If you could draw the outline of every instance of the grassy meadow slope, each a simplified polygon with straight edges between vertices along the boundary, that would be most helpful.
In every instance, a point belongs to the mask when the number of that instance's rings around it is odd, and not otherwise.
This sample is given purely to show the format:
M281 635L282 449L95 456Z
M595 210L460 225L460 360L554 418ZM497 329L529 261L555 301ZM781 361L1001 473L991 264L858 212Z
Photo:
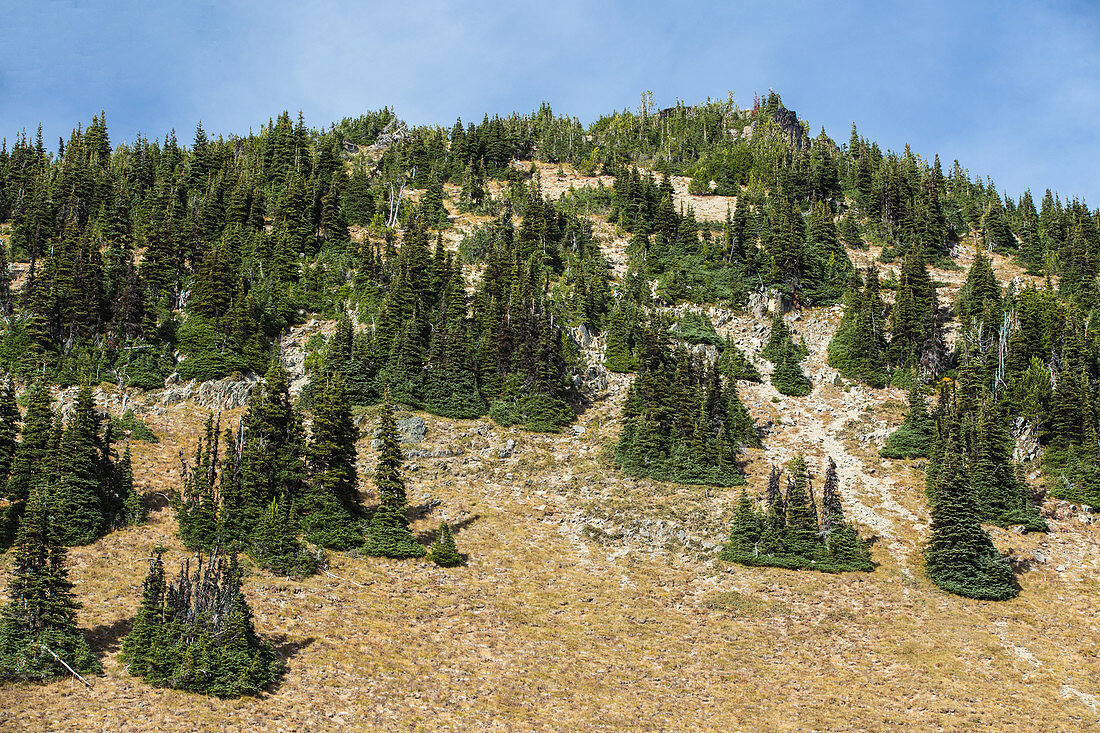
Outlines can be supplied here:
M825 362L825 347L841 316L835 306L788 315L792 329L811 349L805 366L816 388L807 398L781 397L769 383L738 385L758 425L766 426L765 449L748 452L749 491L763 492L768 466L802 452L818 477L828 455L837 461L847 513L874 542L875 573L830 575L729 565L716 560L740 490L683 486L623 477L609 460L629 377L610 374L572 430L560 435L531 434L481 421L451 421L423 414L428 436L417 449L461 454L410 458L406 464L413 528L426 543L442 518L450 523L469 565L446 571L424 561L392 561L332 553L328 572L297 582L254 571L244 585L261 633L274 641L289 668L280 685L261 697L227 701L154 688L128 674L117 658L153 547L163 544L170 569L184 556L173 517L160 494L177 485L180 450L191 452L206 412L190 401L162 407L156 394L134 396L132 404L162 438L158 445L134 444L135 481L155 508L148 524L70 551L71 577L84 607L78 617L105 666L92 691L72 682L0 686L0 729L45 731L264 730L868 730L1087 730L1100 724L1100 527L1075 508L1049 498L1043 508L1053 531L1045 536L990 528L997 546L1029 564L1018 599L1001 603L976 602L941 592L922 575L921 547L929 529L922 462L882 460L875 452L902 417L906 396L898 389L876 390L841 379ZM720 334L731 334L765 374L771 366L759 359L769 317L710 309ZM361 482L367 504L372 504L370 430L375 411L367 410L359 445ZM546 194L595 183L569 172L558 181L556 165L541 171ZM723 219L728 199L690 197L699 219ZM613 263L621 262L624 241L606 226L598 231ZM950 293L966 275L964 270L933 272ZM1023 276L1004 259L995 257L1000 278ZM687 199L685 179L674 182L681 197ZM877 253L852 252L858 264ZM473 220L457 216L458 231Z

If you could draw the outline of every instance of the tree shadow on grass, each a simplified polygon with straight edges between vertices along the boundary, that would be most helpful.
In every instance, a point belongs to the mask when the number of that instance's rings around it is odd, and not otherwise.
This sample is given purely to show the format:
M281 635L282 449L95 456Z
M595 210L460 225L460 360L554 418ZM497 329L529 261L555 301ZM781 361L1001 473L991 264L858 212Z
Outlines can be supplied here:
M291 639L285 634L276 634L265 639L272 644L277 655L284 665L283 671L276 680L263 689L263 695L276 693L286 678L290 660L300 651L310 646L315 642L316 638L311 636L298 639Z
M447 524L453 534L457 534L475 522L481 519L480 514L474 514L456 522ZM419 532L416 537L417 541L422 544L431 545L438 539L439 533L439 527Z
M87 630L85 636L93 653L100 659L119 650L121 646L122 639L130 632L132 625L132 618L123 618L108 624L103 624Z

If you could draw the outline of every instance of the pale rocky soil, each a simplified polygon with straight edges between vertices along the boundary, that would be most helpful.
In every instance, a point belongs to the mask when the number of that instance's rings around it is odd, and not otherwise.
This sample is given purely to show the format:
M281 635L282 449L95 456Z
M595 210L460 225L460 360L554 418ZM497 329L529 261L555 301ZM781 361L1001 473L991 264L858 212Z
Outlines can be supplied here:
M827 455L836 459L847 512L873 543L876 572L832 575L725 565L717 560L740 489L690 487L624 477L609 459L629 378L600 370L598 340L585 350L596 371L576 426L562 435L535 435L481 421L450 421L424 414L426 440L406 447L413 528L427 541L442 518L451 523L469 566L446 571L424 562L396 562L332 553L327 574L296 582L255 571L245 583L258 628L289 662L285 680L262 698L225 701L152 688L127 675L116 655L138 601L146 561L155 545L166 545L171 567L184 557L162 495L179 484L179 451L190 452L210 405L181 385L175 397L101 391L101 403L113 411L132 406L162 437L159 445L135 444L136 481L155 507L149 525L116 533L70 554L73 580L84 605L79 616L106 668L92 692L70 683L0 687L1 730L655 730L1007 730L1074 731L1100 728L1100 523L1078 508L1047 499L1050 535L1022 534L991 528L997 546L1031 562L1018 599L996 605L945 595L924 579L920 551L929 528L921 462L882 460L875 451L901 420L906 397L899 389L876 390L844 380L825 364L824 349L841 315L838 307L788 314L791 327L811 348L805 366L816 387L808 398L781 397L769 384L739 384L741 395L759 425L768 427L764 450L747 451L748 491L762 494L769 466L802 452L820 481ZM731 334L767 376L769 365L757 357L767 338L768 318L710 308L719 332ZM361 413L360 476L365 502L372 504L370 434L376 410ZM295 370L309 335L332 327L319 321L292 332L284 352ZM622 241L609 231L601 241L615 257ZM966 269L935 274L956 288ZM234 401L236 392L224 385L208 399ZM998 275L1012 274L1011 265L997 258ZM240 417L236 407L223 413L223 423Z

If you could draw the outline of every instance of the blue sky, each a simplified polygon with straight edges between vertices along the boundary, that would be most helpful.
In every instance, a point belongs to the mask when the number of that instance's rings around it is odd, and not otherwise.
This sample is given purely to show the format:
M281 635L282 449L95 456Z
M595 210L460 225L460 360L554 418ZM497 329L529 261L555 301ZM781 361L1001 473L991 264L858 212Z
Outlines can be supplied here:
M954 158L1012 194L1046 189L1100 203L1100 127L1100 3L1084 2L758 2L579 2L575 0L462 3L425 0L390 2L205 2L142 2L82 0L0 0L0 135L11 140L18 130L43 124L49 145L103 108L113 142L132 138L137 131L159 137L173 127L188 142L199 119L211 133L247 132L283 109L302 110L309 124L318 125L390 104L409 122L451 124L457 116L477 122L486 113L535 110L541 100L588 123L606 111L637 106L641 91L651 90L660 106L734 94L743 107L751 105L753 92L772 88L816 130L821 127L843 143L854 120L862 133L887 147L940 156L946 168Z

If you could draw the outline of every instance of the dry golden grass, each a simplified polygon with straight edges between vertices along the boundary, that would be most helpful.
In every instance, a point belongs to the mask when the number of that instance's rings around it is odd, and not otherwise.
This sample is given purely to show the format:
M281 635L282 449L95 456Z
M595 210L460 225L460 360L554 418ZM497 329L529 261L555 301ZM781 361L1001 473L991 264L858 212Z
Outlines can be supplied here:
M590 406L581 419L585 435L542 436L504 430L475 420L456 423L427 416L428 448L464 448L458 458L411 458L421 467L407 476L413 505L431 496L444 503L412 526L427 537L442 517L453 523L460 549L471 556L468 567L444 571L424 562L399 562L333 554L328 575L293 582L255 571L245 583L259 630L277 643L289 666L283 682L262 698L222 701L151 687L127 674L117 658L118 645L139 600L146 559L157 544L168 546L172 565L183 556L169 509L157 509L147 526L115 533L69 555L84 626L105 664L92 692L68 682L0 687L5 730L655 730L1083 730L1098 724L1100 711L1087 704L1100 674L1097 639L1100 544L1094 527L1056 520L1051 536L998 534L998 542L1021 552L1042 544L1050 562L1023 576L1021 597L1003 604L970 602L938 591L923 578L918 560L922 531L895 518L896 540L909 549L906 559L876 543L876 573L833 576L723 565L714 559L714 544L725 534L737 490L709 490L624 478L609 468L605 449L614 439L617 398ZM177 450L191 447L204 418L203 411L181 404L153 424L163 442L135 445L138 483L147 494L172 487L178 475ZM896 500L923 515L922 475L904 462L888 469ZM751 487L760 487L767 461L757 450L749 461ZM510 437L518 442L514 456L501 460L494 451ZM853 447L855 458L878 465L872 447ZM365 440L359 446L368 465L373 458ZM895 404L888 409L891 423L900 418Z
M791 320L812 350L806 366L816 383L811 398L778 400L770 385L740 385L755 419L774 423L765 451L748 451L749 491L761 492L769 464L801 451L818 471L826 454L841 462L846 506L866 534L875 534L875 573L832 575L725 565L715 559L740 489L705 489L623 477L612 467L608 449L616 441L623 380L579 417L582 435L533 435L478 421L448 421L426 415L428 440L417 448L463 450L458 457L409 459L419 467L406 475L413 506L436 498L443 503L412 524L426 542L442 518L451 523L469 566L445 571L423 561L399 562L332 553L328 574L296 582L254 571L244 586L261 633L275 642L289 667L281 684L262 697L223 701L148 686L125 672L117 650L139 601L146 560L156 545L166 546L171 567L183 557L170 511L158 495L179 483L179 450L191 453L206 413L188 403L139 412L161 436L161 444L134 446L137 484L155 507L148 525L118 532L70 553L71 576L84 606L79 619L105 666L92 691L70 682L0 686L0 731L635 730L639 731L930 730L1080 731L1100 728L1100 531L1074 518L1052 519L1050 535L1020 535L993 529L998 546L1024 556L1039 549L1049 561L1021 576L1022 595L1004 604L976 602L944 594L924 579L919 558L928 520L919 462L881 460L876 437L900 423L905 394L834 382L822 354L840 313L818 310ZM752 323L737 313L723 329L746 343ZM359 444L364 473L374 463L367 439ZM496 452L511 437L518 445L510 458ZM944 272L955 288L965 272ZM1012 274L1010 264L997 260L998 275ZM462 214L456 230L477 223Z

